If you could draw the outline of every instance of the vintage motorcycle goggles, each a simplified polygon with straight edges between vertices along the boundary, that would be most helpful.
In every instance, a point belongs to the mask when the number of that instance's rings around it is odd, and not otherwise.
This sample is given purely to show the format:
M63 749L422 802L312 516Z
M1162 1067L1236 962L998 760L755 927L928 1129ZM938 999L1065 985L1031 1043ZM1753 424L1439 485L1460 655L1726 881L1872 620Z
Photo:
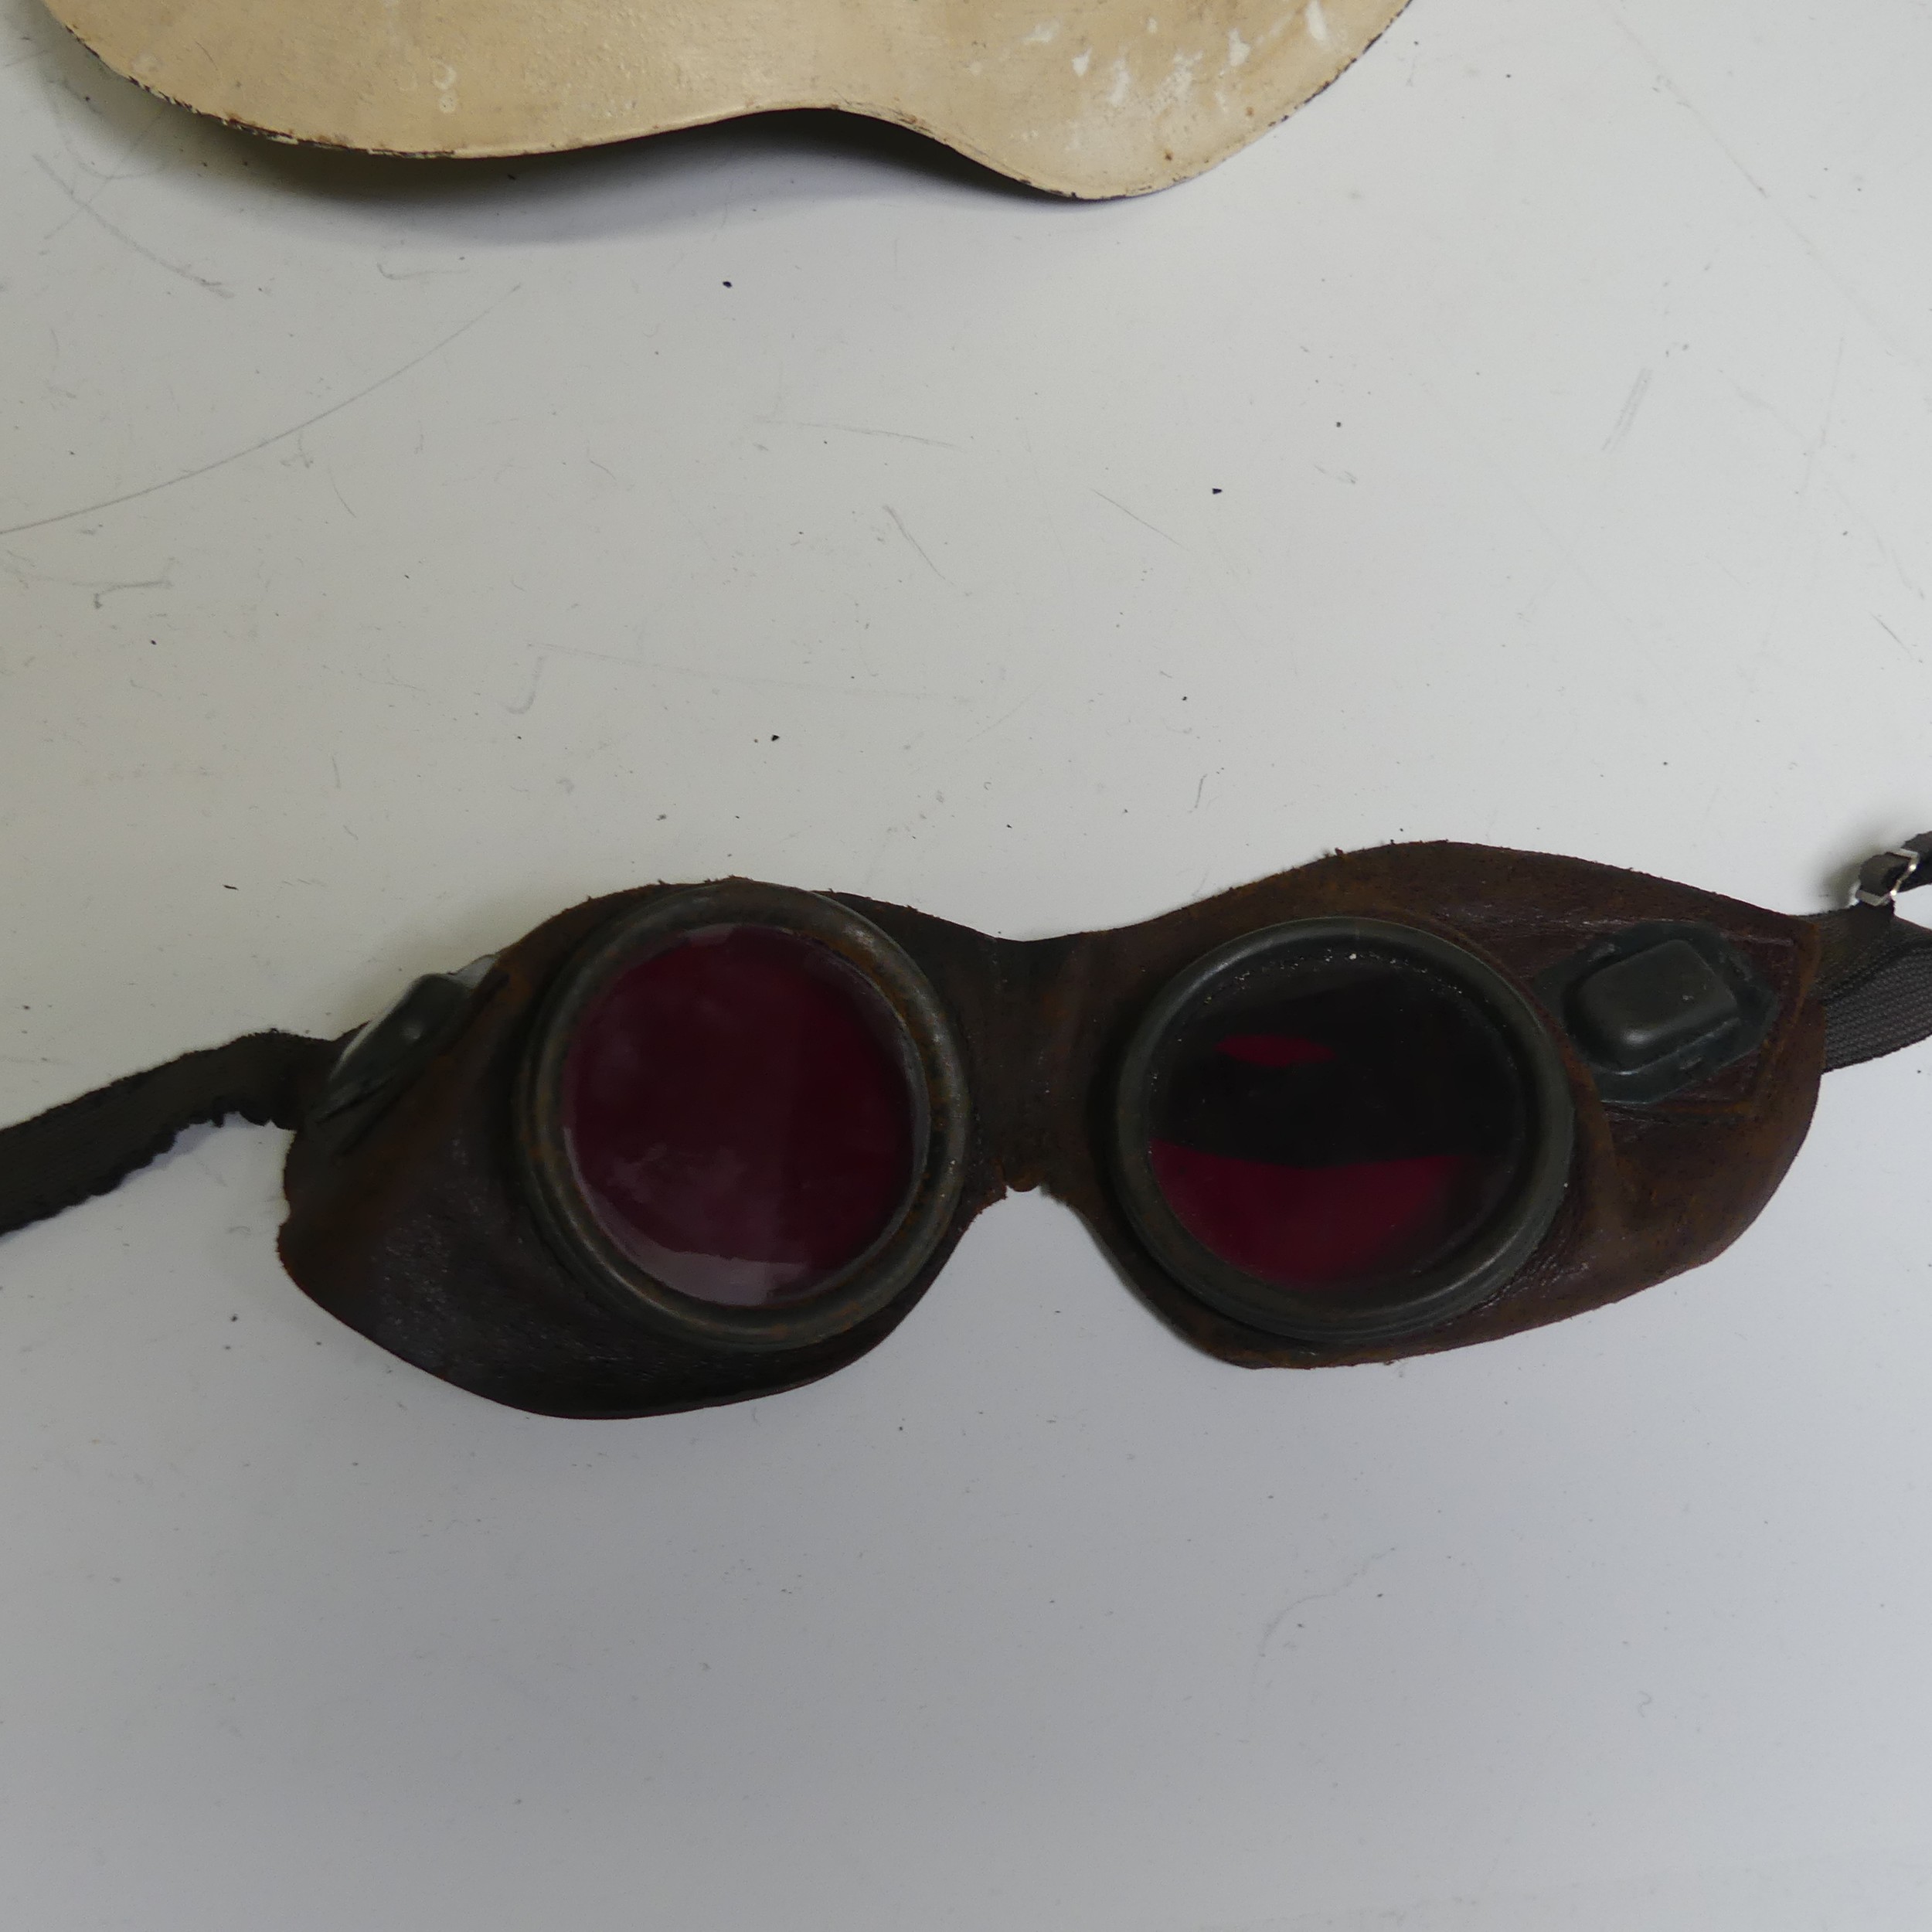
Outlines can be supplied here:
M1389 1359L1497 1337L1606 1303L1710 1258L1756 1216L1803 1140L1821 1074L1932 1034L1932 934L1897 917L1897 894L1932 879L1932 833L1868 861L1851 908L1807 919L1583 861L1440 842L1338 855L1131 928L1025 943L993 938L901 907L743 881L643 889L579 905L468 970L418 980L388 1012L340 1042L256 1034L124 1080L0 1134L0 1234L112 1187L192 1124L236 1114L293 1128L281 1250L289 1273L315 1301L398 1356L492 1400L556 1415L634 1416L746 1398L820 1377L880 1342L919 1298L974 1216L1009 1189L1046 1188L1080 1213L1131 1286L1188 1340L1230 1362L1298 1366Z

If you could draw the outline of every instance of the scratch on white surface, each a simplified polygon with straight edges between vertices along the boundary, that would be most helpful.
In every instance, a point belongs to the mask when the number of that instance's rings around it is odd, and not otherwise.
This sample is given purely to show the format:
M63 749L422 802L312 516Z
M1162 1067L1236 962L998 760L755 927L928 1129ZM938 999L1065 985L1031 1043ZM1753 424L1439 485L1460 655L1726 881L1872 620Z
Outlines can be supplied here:
M1841 330L1831 377L1817 430L1804 445L1803 471L1794 498L1793 526L1810 495L1819 456L1829 441L1835 413L1845 345L1845 333ZM1799 546L1787 544L1781 547L1776 590L1768 603L1767 616L1759 642L1758 663L1761 664L1787 607L1787 589L1799 556Z
M1332 32L1321 0L1308 0L1304 14L1304 22L1309 36L1325 47L1332 41Z
M754 419L760 423L777 427L820 430L907 441L954 451L962 447L957 443L920 434L890 429L834 422L807 420L767 415Z
M1253 50L1251 46L1243 39L1238 30L1230 29L1228 34L1227 66L1231 69L1239 67L1247 61Z
M886 514L906 542L933 572L944 581L950 581L910 531L896 509L889 504L884 507Z
M1393 1546L1370 1555L1345 1577L1332 1587L1296 1597L1279 1608L1264 1628L1256 1653L1257 1662L1265 1656L1281 1627L1293 1613L1312 1603L1328 1600L1340 1595L1362 1580L1375 1566L1395 1553Z
M1915 663L1919 662L1919 654L1913 649L1893 627L1873 613L1873 621L1896 643L1910 661Z
M1634 661L1648 661L1655 655L1653 645L1546 516L1538 496L1519 485L1506 464L1485 464L1485 471L1537 530L1568 571L1583 587L1629 646ZM1462 434L1470 449L1480 447L1473 426L1432 389L1425 386L1424 394Z
M862 893L869 890L874 880L886 852L898 828L889 825L880 839L861 883L860 889Z
M90 592L94 609L102 610L106 597L124 591L153 588L172 588L172 572L176 560L170 556L158 577L148 580L111 580L66 577L30 565L25 559L9 553L6 554L9 571L23 587L31 582L56 584Z
M656 478L660 497L688 528L714 568L722 567L719 556L702 522L692 512L672 478L658 471Z
M161 575L155 579L107 583L94 588L92 599L93 608L100 610L107 597L126 591L152 588L172 588L172 570L174 561L171 559Z
M1185 549L1187 546L1178 539L1141 516L1123 503L1104 492L1095 488L1093 493L1138 524L1175 546Z
M1638 374L1608 437L1602 447L1602 454L1612 453L1628 436L1645 398L1652 379L1652 370L1646 366Z
M0 537L16 535L109 510L195 480L291 438L344 411L395 382L453 344L519 292L522 284L519 283L468 321L383 377L305 419L215 460L140 488L0 529Z
M1073 58L1070 63L1073 72L1077 77L1084 77L1091 63L1091 49L1083 49Z
M998 730L1015 716L1038 696L1044 685L1044 680L1028 692L1009 708L989 723L970 733L961 741L962 744L971 744Z
M72 203L77 213L84 214L129 250L163 270L225 299L233 299L235 291L226 285L159 255L103 215L94 205L94 198L83 198L62 179L43 155L36 155L33 158L43 173Z
M1827 259L1819 248L1684 91L1645 41L1633 30L1614 0L1603 0L1603 9L1641 57L1663 90L1687 113L1741 178L1761 199L1811 262L1821 277L1886 345L1910 366L1924 372L1926 364L1914 347L1894 336L1883 324L1876 311Z
M1113 70L1113 83L1107 96L1108 105L1118 108L1125 103L1131 87L1131 76L1128 61L1123 57L1116 60Z
M63 133L63 139L78 165L96 175L100 183L93 196L83 199L72 196L76 207L42 238L43 250L82 213L90 212L93 201L123 177L121 171L145 143L169 106L165 100L157 104L158 111L145 122L109 168L103 174L81 158L71 138ZM55 86L85 104L85 98L64 80L56 77Z
M1801 499L1808 492L1817 457L1828 447L1835 415L1846 344L1845 333L1841 332L1835 355L1832 372L1816 434L1806 452L1806 468L1799 493Z
M1038 24L1020 41L1022 45L1049 45L1057 37L1060 29L1060 23L1056 21Z

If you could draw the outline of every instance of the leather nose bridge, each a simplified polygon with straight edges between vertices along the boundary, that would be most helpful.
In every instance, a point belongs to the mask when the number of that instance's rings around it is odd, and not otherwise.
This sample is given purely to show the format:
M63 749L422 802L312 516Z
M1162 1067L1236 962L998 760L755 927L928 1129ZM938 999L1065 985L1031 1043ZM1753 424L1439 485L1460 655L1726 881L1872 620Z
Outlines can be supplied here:
M987 1063L990 1090L982 1096L981 1112L989 1145L1008 1188L1023 1192L1050 1185L1082 1154L1091 1100L1087 1073L1076 1064L1084 1011L1084 968L1093 948L1094 935L1075 934L1028 941L996 940L992 959L999 1039Z
M992 939L986 954L988 1039L975 1043L981 1082L976 1104L986 1148L1005 1189L1028 1192L1039 1185L1043 1146L1040 1111L1036 1103L1042 1073L1038 1002L1046 955L1056 942Z

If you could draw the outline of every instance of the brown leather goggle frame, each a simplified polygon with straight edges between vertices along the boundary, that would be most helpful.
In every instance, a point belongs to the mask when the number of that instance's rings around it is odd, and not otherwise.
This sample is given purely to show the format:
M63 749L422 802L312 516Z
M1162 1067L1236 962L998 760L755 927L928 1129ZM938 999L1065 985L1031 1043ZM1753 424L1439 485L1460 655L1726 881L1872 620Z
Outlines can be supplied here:
M1439 842L1337 855L1128 928L1026 942L993 938L903 907L839 895L828 902L881 932L924 976L957 1053L957 1081L933 1099L950 1163L920 1183L943 1209L884 1299L832 1334L767 1321L753 1347L627 1301L570 1258L570 1233L543 1206L559 1153L531 1098L532 1067L577 962L614 927L682 888L655 886L583 903L539 927L490 964L425 1061L376 1097L321 1106L337 1045L301 1066L281 1250L289 1273L318 1303L387 1350L464 1389L525 1410L566 1416L634 1416L736 1400L817 1379L877 1346L912 1310L973 1218L1007 1191L1042 1188L1076 1210L1141 1299L1189 1342L1230 1363L1302 1367L1394 1359L1489 1340L1600 1306L1711 1259L1751 1223L1804 1138L1826 1054L1820 964L1842 975L1890 910L1789 917L1686 886L1580 860ZM1385 921L1449 941L1498 974L1540 1015L1567 1087L1573 1128L1560 1199L1529 1257L1480 1302L1424 1330L1369 1344L1298 1339L1230 1318L1161 1264L1138 1230L1110 1151L1121 1063L1141 1015L1191 963L1247 934L1315 918ZM1766 998L1762 1026L1748 1052L1659 1099L1621 1097L1571 1036L1557 992L1566 964L1613 951L1621 934L1648 927L1696 929L1742 961Z

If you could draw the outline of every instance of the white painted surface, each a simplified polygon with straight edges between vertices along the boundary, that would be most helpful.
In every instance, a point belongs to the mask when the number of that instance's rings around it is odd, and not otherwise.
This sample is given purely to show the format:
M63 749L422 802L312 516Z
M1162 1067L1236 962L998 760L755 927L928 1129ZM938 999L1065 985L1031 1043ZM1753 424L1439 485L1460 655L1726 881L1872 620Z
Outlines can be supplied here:
M1131 919L1342 845L1447 835L1584 854L1806 910L1870 844L1932 824L1932 179L1923 8L1872 0L1854 32L1818 0L1424 1L1328 96L1200 183L1133 205L1063 206L822 128L757 125L555 163L439 171L279 151L193 121L110 80L25 0L5 0L0 499L0 1116L257 1024L344 1027L427 966L458 964L590 891L726 872L863 889L1015 934ZM276 1268L277 1134L205 1135L113 1197L0 1244L0 1854L9 1923L41 1932L506 1932L567 1925L845 1932L1862 1932L1932 1921L1931 1049L1830 1080L1809 1146L1760 1225L1717 1265L1594 1318L1400 1370L1249 1376L1191 1355L1119 1288L1070 1216L1036 1199L995 1210L889 1346L811 1390L692 1418L573 1425L498 1411L393 1363L309 1305Z

